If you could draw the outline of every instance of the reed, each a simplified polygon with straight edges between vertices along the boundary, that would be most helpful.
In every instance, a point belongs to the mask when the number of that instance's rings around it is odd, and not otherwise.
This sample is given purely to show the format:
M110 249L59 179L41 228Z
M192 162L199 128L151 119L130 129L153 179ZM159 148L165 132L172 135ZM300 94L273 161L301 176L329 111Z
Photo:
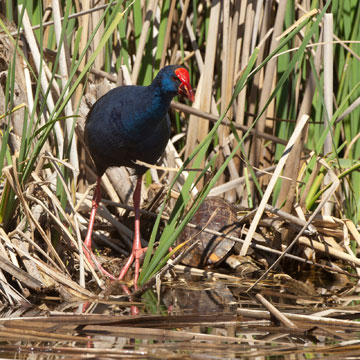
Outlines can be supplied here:
M189 68L196 95L193 112L186 107L171 112L173 138L161 163L162 169L150 169L146 176L147 190L162 186L165 194L153 207L159 215L154 223L140 280L143 285L169 260L168 250L209 193L214 192L237 204L253 209L260 204L273 175L263 171L280 163L286 145L301 118L308 114L309 120L285 162L283 171L274 184L269 201L290 214L299 205L304 213L312 214L328 188L334 189L322 210L325 215L349 219L356 225L360 220L360 106L360 43L360 5L357 0L317 2L312 0L308 9L299 1L228 1L170 0L89 2L49 0L25 1L8 0L1 10L7 19L0 20L0 40L8 50L1 55L6 76L2 82L0 166L1 180L0 221L10 244L15 233L26 245L21 251L14 241L18 255L33 261L38 250L29 243L42 244L50 258L46 260L47 266L63 274L53 278L54 283L71 281L72 290L85 287L85 271L90 272L100 288L102 283L83 257L80 234L86 226L90 201L89 188L96 178L83 139L83 125L90 104L103 93L120 84L149 84L161 67L171 62L183 64ZM104 177L103 198L126 204L133 184L130 174L124 169L109 169ZM107 245L124 253L132 234L117 217L125 212L101 205L98 219L106 228L115 227L123 241L117 245L109 241ZM44 286L48 286L41 273L47 271L36 263L36 270L24 269ZM66 256L80 265L79 275L64 265ZM14 261L8 250L1 246L1 256ZM165 212L171 215L163 228L161 217ZM97 238L106 242L106 236L99 232ZM334 173L340 186L334 186ZM65 250L70 243L74 253ZM168 168L178 168L176 175ZM209 117L219 119L209 123Z

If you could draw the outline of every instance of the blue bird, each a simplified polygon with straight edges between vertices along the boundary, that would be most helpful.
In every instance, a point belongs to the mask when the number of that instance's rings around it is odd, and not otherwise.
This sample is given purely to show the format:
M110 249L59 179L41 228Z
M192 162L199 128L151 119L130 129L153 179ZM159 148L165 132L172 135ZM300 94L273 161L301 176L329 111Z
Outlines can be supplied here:
M86 237L83 243L86 247L85 254L88 260L93 264L91 247L92 243L92 232L96 213L101 197L101 178L107 168L125 166L133 169L138 178L133 196L135 215L135 226L132 253L121 271L118 279L122 280L132 263L135 262L134 286L136 290L140 266L140 256L145 250L141 248L140 237L140 200L142 176L146 171L147 167L134 163L138 160L154 165L164 151L170 136L170 125L166 119L166 115L169 109L171 100L179 93L184 94L190 101L194 101L194 93L190 84L189 73L185 68L177 65L171 65L162 68L149 86L121 86L111 90L95 102L88 114L85 127L85 140L95 164L98 177L92 203L92 208ZM106 275L113 279L115 278L104 269L96 262L100 270Z

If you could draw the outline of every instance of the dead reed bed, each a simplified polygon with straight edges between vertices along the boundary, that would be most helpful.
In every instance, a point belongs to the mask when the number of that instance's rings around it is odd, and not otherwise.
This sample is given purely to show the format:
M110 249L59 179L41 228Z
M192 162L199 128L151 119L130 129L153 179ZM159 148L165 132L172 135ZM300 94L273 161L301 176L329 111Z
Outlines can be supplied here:
M148 220L141 233L149 248L141 271L139 296L153 287L159 273L183 272L183 266L172 260L168 250L187 226L198 227L198 232L207 232L208 228L192 222L193 216L208 196L222 197L237 207L238 236L214 233L235 243L233 251L241 258L255 261L256 269L250 278L240 271L225 270L236 288L241 278L250 294L259 294L257 299L269 313L243 313L239 303L237 315L270 319L270 314L291 331L299 330L301 321L319 323L321 315L311 320L313 309L306 310L306 300L302 305L305 319L275 311L264 297L271 287L294 294L302 290L315 299L318 307L336 304L345 313L347 306L357 306L360 261L358 257L360 206L360 110L359 40L360 4L356 1L197 1L152 0L146 1L75 1L42 0L22 3L14 0L1 5L0 32L0 103L1 125L0 163L1 174L0 227L0 299L4 306L30 305L55 296L58 301L97 301L113 287L85 259L82 243L87 226L95 177L94 167L83 139L84 122L90 107L102 95L115 86L150 83L157 71L166 64L182 64L188 68L196 93L194 105L178 99L171 104L172 137L158 166L151 167L146 174L142 216ZM96 221L95 240L100 261L116 275L131 248L132 231L131 198L133 180L127 168L111 168L103 175L102 201ZM311 280L310 272L323 272L340 286L324 286ZM258 347L254 337L246 337L253 356L265 356L267 347ZM242 347L237 333L223 340ZM358 329L355 315L341 326ZM192 270L200 274L206 278L207 270ZM279 342L279 352L289 350ZM323 323L327 330L335 324ZM132 353L135 359L145 353ZM327 300L317 301L321 294ZM210 272L216 278L216 268ZM176 337L183 334L170 331Z

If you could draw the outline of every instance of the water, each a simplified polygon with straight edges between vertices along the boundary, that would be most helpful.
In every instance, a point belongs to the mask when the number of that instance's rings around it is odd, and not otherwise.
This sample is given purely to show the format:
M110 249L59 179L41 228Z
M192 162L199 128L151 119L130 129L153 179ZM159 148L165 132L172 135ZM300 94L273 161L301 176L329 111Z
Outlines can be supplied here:
M184 274L180 267L173 275L162 280L159 295L155 291L149 291L136 301L131 303L119 295L108 295L94 302L63 302L60 298L42 299L42 304L32 307L2 310L0 322L0 359L78 359L82 358L105 359L298 359L312 358L333 359L354 359L360 352L360 309L356 302L357 294L348 292L339 297L339 289L336 297L329 292L325 294L300 294L296 287L296 282L285 282L276 278L262 282L251 294L245 293L253 280L222 274L216 275L197 270L190 274ZM287 327L265 309L253 296L258 292L294 324L295 328ZM130 304L136 305L140 312L139 316L131 316Z

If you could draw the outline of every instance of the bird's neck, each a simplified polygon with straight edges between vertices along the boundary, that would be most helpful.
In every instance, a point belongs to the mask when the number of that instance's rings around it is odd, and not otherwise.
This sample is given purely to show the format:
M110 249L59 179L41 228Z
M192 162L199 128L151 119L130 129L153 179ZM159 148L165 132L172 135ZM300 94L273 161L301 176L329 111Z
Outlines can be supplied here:
M148 97L144 100L146 103L144 107L145 110L142 109L143 115L140 117L149 124L150 123L154 122L152 125L156 126L158 122L162 120L166 115L168 111L171 101L175 95L171 94L162 92L160 88L152 84L147 87Z

